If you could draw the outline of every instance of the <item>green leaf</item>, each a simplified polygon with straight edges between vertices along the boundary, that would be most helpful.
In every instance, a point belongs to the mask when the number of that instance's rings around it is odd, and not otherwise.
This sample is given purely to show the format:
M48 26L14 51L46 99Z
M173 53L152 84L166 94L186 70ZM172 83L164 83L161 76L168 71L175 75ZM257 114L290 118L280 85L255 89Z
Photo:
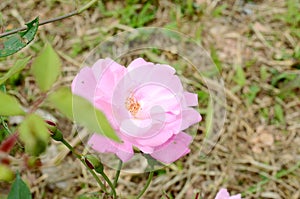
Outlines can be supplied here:
M30 191L28 187L24 181L21 178L19 174L18 172L15 181L13 183L7 199L32 199L32 196Z
M72 100L72 95L71 91L67 88L60 88L60 89L50 94L47 99L52 105L67 117L72 120L73 119Z
M49 90L58 77L61 71L61 65L62 65L61 61L59 57L50 44L46 44L45 48L44 49L33 62L32 67L32 73L34 76L39 87L42 91L46 91Z
M48 100L53 106L70 119L88 128L90 131L98 133L103 135L116 141L119 141L119 139L103 113L99 110L94 107L90 102L85 99L81 97L76 95L72 95L71 91L67 88L62 88L49 95Z
M0 85L2 84L13 75L24 69L24 68L27 64L29 61L31 57L26 57L28 58L21 59L16 61L14 65L11 67L9 71L4 74L4 76L0 77Z
M1 37L0 39L3 40L5 40L0 43L0 57L5 57L13 54L17 52L26 46L33 40L36 33L38 29L39 23L39 18L37 17L32 21L26 24L27 26L27 30L23 31L16 34L7 36L2 39Z
M22 109L21 106L15 97L11 96L0 91L0 115L3 116L21 115L23 115L25 113Z
M29 154L35 156L37 156L44 152L46 148L47 144L49 140L50 134L46 126L46 124L44 120L39 116L34 114L30 114L32 115L27 116L23 122L21 124L19 128L19 133L20 139L25 145L25 151Z
M0 182L2 181L6 181L8 182L13 180L14 178L14 174L12 170L7 166L3 164L0 164Z

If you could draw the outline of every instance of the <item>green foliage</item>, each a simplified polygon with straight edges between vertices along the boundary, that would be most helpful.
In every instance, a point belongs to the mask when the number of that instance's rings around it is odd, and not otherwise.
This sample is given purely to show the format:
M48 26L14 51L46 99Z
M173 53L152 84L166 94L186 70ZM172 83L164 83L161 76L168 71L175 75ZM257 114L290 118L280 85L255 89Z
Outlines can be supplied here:
M297 74L288 72L281 72L283 73L276 71L275 71L271 81L272 86L279 88L280 88L280 86L296 78L297 76Z
M244 71L242 67L238 65L237 67L236 65L236 73L234 77L234 81L240 86L244 86L246 82L246 79Z
M209 100L209 94L207 92L200 90L196 93L198 94L198 98L199 104L207 105Z
M255 85L251 85L249 89L250 89L249 92L244 95L244 96L246 99L248 104L252 104L258 93L260 92L261 88L259 86Z
M48 97L48 101L57 109L67 117L72 120L73 118L72 98L73 98L71 91L67 88L61 88L53 93L51 93Z
M8 79L15 74L19 72L24 69L27 64L29 61L31 57L26 57L28 58L21 59L16 61L14 65L11 67L9 71L5 73L1 78L0 76L0 85L2 84Z
M292 67L299 69L300 69L300 62L299 64L300 60L300 46L296 46L294 50L293 57L294 59L298 60L298 63L294 64L294 66Z
M283 100L290 97L297 96L297 93L295 92L298 87L299 90L300 86L300 76L295 75L295 78L292 79L283 84L281 88L280 86L280 93L278 95L279 98Z
M2 181L6 181L8 182L13 180L14 178L14 174L12 170L7 166L6 165L0 164L0 182Z
M62 88L57 91L49 95L48 100L52 105L70 119L86 127L93 132L104 134L103 135L116 141L119 141L119 139L110 125L104 114L99 110L94 107L90 102L81 97L76 95L72 95L71 91L67 88Z
M23 115L25 113L22 109L21 106L15 97L11 96L0 91L0 108L1 106L0 112L0 116L6 116L19 115Z
M3 116L0 116L0 141L1 143L3 139L4 140L6 136L10 134L10 130L8 128L6 120L7 118ZM6 93L6 88L4 84L0 85L0 94L1 92Z
M267 121L269 118L269 109L266 107L263 108L259 110L260 116L261 117Z
M216 49L213 47L211 49L211 57L214 63L218 69L219 72L221 72L222 68L222 64L217 53Z
M47 146L49 140L50 134L48 130L45 122L40 116L34 114L28 115L19 127L19 136L21 140L25 145L25 151L29 154L35 156L37 156L44 152Z
M260 69L260 77L262 81L266 81L267 79L270 75L267 70L267 67L266 66L262 66Z
M157 176L166 175L166 173L167 173L165 169L159 169L155 171L155 175Z
M282 124L283 123L285 122L284 112L282 107L281 105L277 103L276 105L275 103L274 110L275 118L278 122Z
M21 178L19 174L20 173L17 173L15 181L13 183L7 199L30 199L32 198L31 193L28 187L24 181Z
M79 43L74 43L72 46L72 54L71 52L72 57L74 57L81 53L83 49L83 47L82 42L77 42Z
M292 97L297 96L297 93L295 92L297 88L300 88L300 78L299 74L296 73L298 72L281 72L275 69L274 69L272 70L271 71L271 85L274 87L279 89L280 91L277 95L281 100L285 100L286 98L290 98Z
M139 4L139 2L134 0L128 0L124 3L127 3L121 7L116 6L116 10L110 11L108 11L102 3L99 3L99 8L101 12L103 15L111 17L112 16L116 18L120 18L120 23L131 26L131 27L135 28L142 27L156 18L155 17L156 10L153 2L149 1L142 4Z
M76 198L77 199L99 199L99 196L97 196L99 194L97 193L94 194L95 196L88 196L93 194L85 195L82 195Z
M46 44L45 48L44 49L38 56L34 61L32 65L32 73L34 76L39 87L42 91L46 91L49 90L58 77L61 71L61 65L62 65L61 61L59 57L51 46L50 44Z
M300 28L299 30L300 24L300 11L299 13L300 7L300 1L298 0L287 0L286 3L287 8L287 12L284 14L279 15L278 18L284 21L288 24L290 25L290 29L292 34L297 37L300 38Z
M39 23L39 18L37 17L32 21L26 24L27 26L27 30L22 32L18 32L17 34L7 36L3 38L0 38L2 40L4 48L0 49L0 57L5 57L13 54L17 52L26 46L33 40L36 33L38 29Z
M224 4L222 4L216 7L212 12L212 16L215 17L221 17L221 16L223 12L228 6L225 2Z
M203 5L198 5L200 4L196 3L192 0L183 1L179 0L175 0L175 2L177 6L178 9L180 9L180 13L184 15L189 17L193 17L193 16L202 14L205 8L203 3Z

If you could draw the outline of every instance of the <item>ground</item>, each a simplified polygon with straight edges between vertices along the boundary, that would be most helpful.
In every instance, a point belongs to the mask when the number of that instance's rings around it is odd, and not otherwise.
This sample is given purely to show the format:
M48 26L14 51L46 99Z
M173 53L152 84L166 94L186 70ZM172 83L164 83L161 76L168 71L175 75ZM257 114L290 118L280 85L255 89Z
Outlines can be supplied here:
M233 194L242 193L244 198L283 198L296 199L300 198L300 138L299 134L300 126L300 28L300 2L296 0L230 0L220 1L216 0L178 1L147 1L130 0L126 1L100 1L79 15L40 27L33 43L15 55L0 60L0 72L5 72L18 57L28 55L36 56L46 41L50 42L63 61L63 73L56 85L69 85L78 71L87 54L102 41L121 32L140 27L163 27L178 31L192 38L204 47L216 65L224 82L226 97L226 119L221 135L211 151L203 157L199 152L202 145L205 133L210 122L209 113L212 111L209 102L207 87L202 79L191 72L189 67L178 69L190 83L199 96L199 110L203 117L191 148L191 153L170 166L156 172L154 179L144 198L194 198L197 192L201 198L212 199L221 187L225 187ZM41 158L44 166L22 172L22 177L28 183L35 198L89 198L100 189L81 163L73 157L65 147L52 140L47 151ZM88 2L57 0L36 1L32 0L16 1L3 0L0 4L0 18L4 29L18 28L38 15L43 20L68 13ZM29 72L30 63L21 74L11 80L7 88L9 93L16 96L26 108L35 100L39 93ZM117 190L123 198L132 198L141 190L147 178L147 174L122 173ZM80 151L85 150L80 137L70 121L61 118L60 114L46 106L40 109L56 118L67 139ZM167 52L154 52L150 54L141 54L144 58L154 62L162 60L179 58ZM1 183L1 193L8 193L9 184ZM108 175L112 177L115 171L107 168Z

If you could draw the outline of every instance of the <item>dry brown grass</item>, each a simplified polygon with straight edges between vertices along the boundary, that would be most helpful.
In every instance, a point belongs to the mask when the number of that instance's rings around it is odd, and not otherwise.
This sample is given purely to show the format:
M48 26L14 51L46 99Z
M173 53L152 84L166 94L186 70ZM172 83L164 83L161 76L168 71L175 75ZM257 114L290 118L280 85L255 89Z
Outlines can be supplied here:
M201 43L209 51L214 47L222 64L221 75L225 82L227 101L227 116L222 135L212 151L205 157L200 157L199 150L201 146L205 129L205 122L200 122L199 133L191 146L192 152L178 162L183 166L173 165L165 169L165 174L156 176L144 198L168 198L164 192L169 194L176 198L193 198L198 191L201 197L207 199L213 198L221 187L227 187L231 193L245 193L245 198L253 198L296 199L300 198L300 177L299 173L300 151L300 108L299 89L294 89L296 96L280 101L276 100L276 95L281 90L271 85L271 77L261 78L260 71L263 66L270 71L274 69L280 72L289 72L299 74L299 70L291 66L298 61L290 57L284 58L286 54L292 54L295 48L300 46L298 38L292 34L288 25L275 17L287 12L285 0L270 0L249 2L236 0L219 1L213 0L198 0L195 4L206 5L206 10L190 15L180 15L175 3L164 0L160 2L154 19L147 26L163 27L170 22L176 22L176 30L194 38L199 38L201 32ZM21 52L35 55L40 50L43 41L50 41L63 59L64 67L60 84L70 84L86 55L104 39L117 33L132 28L128 24L120 24L120 17L106 17L96 8L92 8L80 15L41 27L35 40L35 44ZM75 198L80 195L100 191L96 183L80 163L72 157L64 147L56 143L52 142L46 155L42 157L44 164L42 169L34 171L26 171L23 176L29 183L35 198ZM25 1L1 1L0 7L5 23L6 28L15 28L38 15L44 20L71 11L76 7L74 2L54 1L49 0L43 1L23 0ZM137 194L142 188L147 176L122 173L117 190L123 198L129 198ZM28 96L33 97L38 93L31 78L26 76L21 85L9 91L18 97L25 106L29 105ZM84 150L80 140L70 122L64 121L59 124L66 134L68 140L75 145L77 150ZM247 104L244 96L253 84L260 86L260 91L251 105ZM275 117L274 106L279 103L283 107L285 123L277 124L272 123ZM246 79L245 85L239 88L234 80L237 66L243 67ZM224 3L228 5L219 17L213 17L213 11L218 6ZM15 55L0 63L0 69L5 70L13 61ZM123 3L109 1L104 4L113 11L115 5L123 5ZM268 117L263 118L261 112L264 108L268 108ZM278 172L294 169L277 179ZM109 177L114 175L114 170L107 170ZM75 56L74 52L80 47L80 52ZM0 190L7 189L6 184ZM202 81L191 76L196 81Z

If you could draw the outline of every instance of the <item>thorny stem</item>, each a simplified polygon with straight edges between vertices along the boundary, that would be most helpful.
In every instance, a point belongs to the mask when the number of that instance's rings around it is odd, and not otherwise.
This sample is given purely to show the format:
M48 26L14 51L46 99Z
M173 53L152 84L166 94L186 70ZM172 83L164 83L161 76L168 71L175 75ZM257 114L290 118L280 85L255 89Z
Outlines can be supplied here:
M90 168L89 167L85 162L82 157L82 156L75 152L74 148L64 139L62 139L61 142L74 154L76 158L80 160L82 163L92 175L95 179L101 188L104 192L107 192L105 185L103 184L95 172Z
M136 198L137 199L141 198L146 191L149 186L151 182L153 177L154 171L150 171L147 181L143 189Z
M98 0L92 0L81 8L65 15L57 17L40 22L39 25L40 26L57 21L74 16L75 15L81 14L82 12L86 10L94 4ZM27 27L22 27L20 28L19 28L0 34L0 38L13 34L18 32L23 31L27 29Z

